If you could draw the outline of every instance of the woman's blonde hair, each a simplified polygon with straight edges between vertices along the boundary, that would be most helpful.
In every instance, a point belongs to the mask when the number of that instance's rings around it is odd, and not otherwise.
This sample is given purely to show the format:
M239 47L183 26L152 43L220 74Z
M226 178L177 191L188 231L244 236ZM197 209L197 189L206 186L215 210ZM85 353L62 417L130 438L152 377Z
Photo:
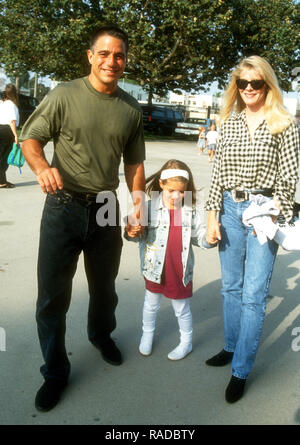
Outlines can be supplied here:
M231 75L231 80L224 94L222 110L221 109L220 120L222 122L229 118L232 111L241 112L246 106L242 99L235 81L240 77L241 71L245 69L255 70L262 78L266 84L266 94L264 108L265 118L271 134L278 134L285 130L294 120L293 116L287 111L283 105L283 99L281 91L279 87L277 78L270 64L264 59L264 58L254 55L242 60L238 66L234 69Z
M184 177L179 176L171 179L186 183L187 186L186 191L192 192L192 204L196 204L196 190L191 170L184 162L178 160L172 159L164 164L161 169L156 172L146 179L147 184L146 191L150 197L151 191L160 191L161 189L159 182L162 171L166 169L179 169L186 170L189 174L189 181ZM164 184L168 181L167 179L162 181Z

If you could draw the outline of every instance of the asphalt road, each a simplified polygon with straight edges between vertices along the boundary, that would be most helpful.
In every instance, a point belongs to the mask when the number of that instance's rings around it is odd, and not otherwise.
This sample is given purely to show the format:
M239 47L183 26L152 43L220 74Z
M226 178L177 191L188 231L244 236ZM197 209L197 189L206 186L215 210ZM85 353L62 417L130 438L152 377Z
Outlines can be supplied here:
M87 340L86 319L88 300L87 286L81 258L74 281L72 301L67 320L67 348L72 366L70 384L57 408L45 414L35 411L34 397L43 380L39 372L42 359L37 337L34 317L36 296L36 267L39 225L44 198L29 167L25 165L21 176L16 168L9 167L8 179L16 184L16 189L0 190L0 289L1 295L0 328L0 425L219 425L300 424L300 276L300 252L285 252L280 248L274 271L261 345L254 368L248 380L244 397L234 405L227 404L223 396L231 374L229 366L220 369L207 367L204 361L223 347L222 304L220 294L220 270L217 249L206 251L195 248L196 259L192 308L194 327L193 352L183 360L174 363L167 359L167 354L177 345L179 337L177 324L169 301L163 300L158 316L153 353L149 358L139 355L138 348L141 331L141 316L144 292L144 283L139 271L138 247L133 243L125 241L117 284L119 302L117 313L118 324L113 336L125 356L121 367L111 366L104 362L99 353ZM195 142L172 140L147 143L146 175L151 174L170 158L182 159L191 167L202 204L207 196L212 166L208 161L207 155L197 156ZM53 147L49 143L45 151L50 159ZM120 168L120 181L124 182L123 168Z

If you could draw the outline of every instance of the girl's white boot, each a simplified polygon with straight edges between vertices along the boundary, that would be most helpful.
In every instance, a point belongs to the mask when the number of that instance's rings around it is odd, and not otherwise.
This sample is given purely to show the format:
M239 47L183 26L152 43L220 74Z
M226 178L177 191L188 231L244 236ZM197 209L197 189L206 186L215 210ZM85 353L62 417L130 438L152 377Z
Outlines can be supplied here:
M192 333L182 333L181 331L181 340L178 346L172 351L168 354L168 358L171 360L180 360L186 357L192 350Z
M148 356L151 354L152 350L153 339L154 335L154 331L152 332L143 332L140 343L139 347L139 351L142 355L147 356Z
M147 356L151 355L155 326L157 312L160 306L160 294L153 294L147 290L146 292L143 310L143 319L142 323L143 327L143 332L140 343L139 347L139 351L142 355Z
M167 355L170 360L180 360L187 356L192 350L192 337L193 333L192 322L192 315L190 310L183 315L178 315L178 322L180 330L180 342L178 346Z

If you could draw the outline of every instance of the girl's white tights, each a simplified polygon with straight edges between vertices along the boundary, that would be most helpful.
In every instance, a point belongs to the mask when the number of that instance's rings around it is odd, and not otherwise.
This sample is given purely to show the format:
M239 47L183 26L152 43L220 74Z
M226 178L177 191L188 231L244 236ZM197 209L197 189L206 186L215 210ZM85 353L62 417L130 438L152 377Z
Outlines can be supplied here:
M171 300L174 311L178 321L180 333L180 343L175 349L168 354L168 358L172 360L178 360L183 358L192 351L192 336L193 332L192 323L192 316L190 308L189 299ZM156 294L146 290L143 312L143 333L139 348L140 353L144 355L150 355L152 351L152 346L157 312L160 307L160 302L163 294Z

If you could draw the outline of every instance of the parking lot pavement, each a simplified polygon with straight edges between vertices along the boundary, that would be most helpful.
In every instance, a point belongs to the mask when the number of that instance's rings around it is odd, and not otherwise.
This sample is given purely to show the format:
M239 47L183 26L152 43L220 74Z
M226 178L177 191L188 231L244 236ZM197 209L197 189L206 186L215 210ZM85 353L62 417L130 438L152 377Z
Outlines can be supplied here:
M48 413L36 412L34 405L35 394L42 382L39 370L42 360L36 332L36 325L34 317L36 296L36 267L39 225L44 198L27 163L21 174L11 166L8 171L8 179L16 184L16 188L0 190L0 281L1 285L0 338L0 425L185 425L300 424L300 252L286 252L280 249L275 267L261 345L253 371L248 380L245 395L238 403L229 406L224 399L224 392L230 377L230 366L222 368L208 368L204 361L223 347L222 304L220 294L220 272L217 248L206 251L195 249L194 295L192 299L194 330L193 352L183 360L174 363L166 358L178 341L178 327L168 300L163 300L158 316L153 352L150 357L142 357L138 351L144 290L144 283L139 271L138 246L125 240L117 286L119 301L117 312L118 324L113 336L125 356L121 367L110 366L103 361L98 351L88 343L86 329L88 294L82 259L80 259L74 280L72 302L68 313L66 343L72 369L70 384L57 407ZM212 167L206 154L198 156L195 142L172 140L147 143L146 175L150 175L170 158L181 159L191 167L202 204L207 195ZM45 151L51 159L52 147L49 143ZM124 182L123 168L120 168L120 181Z

